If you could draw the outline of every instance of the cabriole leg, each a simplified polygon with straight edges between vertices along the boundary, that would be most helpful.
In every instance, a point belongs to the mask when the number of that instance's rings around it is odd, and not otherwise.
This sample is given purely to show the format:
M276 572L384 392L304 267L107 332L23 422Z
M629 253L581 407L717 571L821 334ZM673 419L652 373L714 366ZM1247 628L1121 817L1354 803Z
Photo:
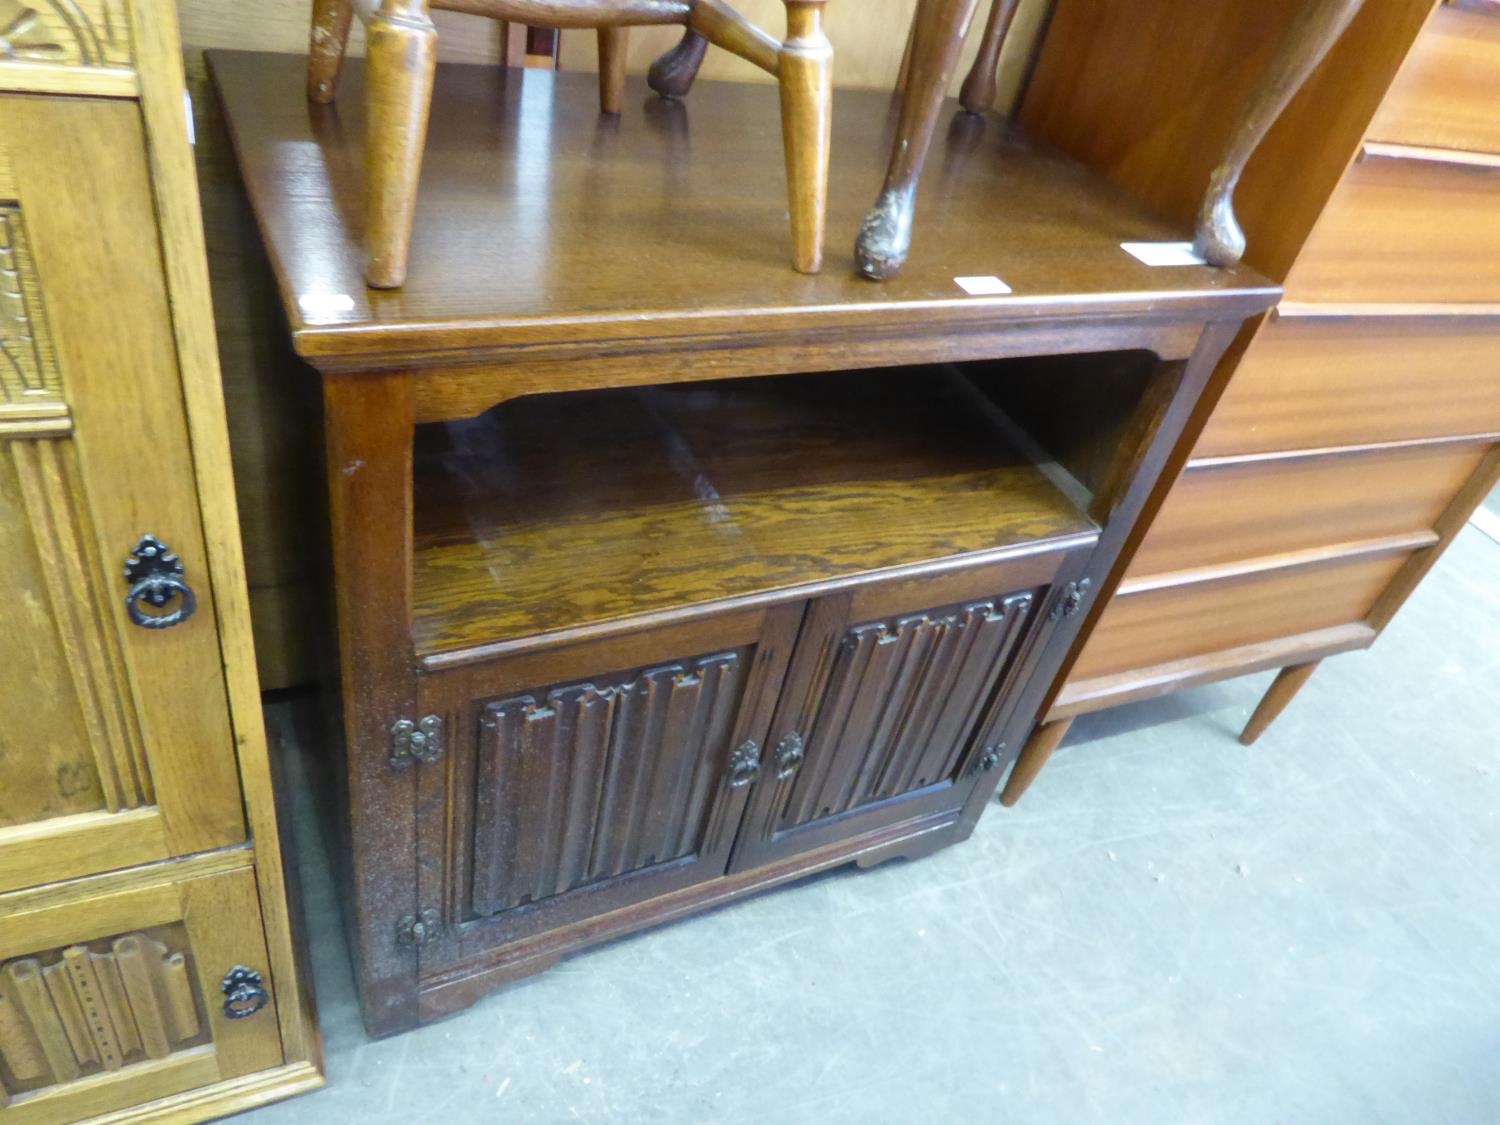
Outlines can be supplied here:
M960 94L961 105L970 113L981 114L993 109L997 91L997 77L999 58L1017 9L1018 0L993 0L980 48L971 69L962 86Z
M366 282L373 288L399 288L405 280L418 182L428 122L436 57L436 31L429 17L427 0L384 0L367 28L367 181L365 231L367 257Z
M824 0L785 0L787 13L787 37L781 48L779 79L791 225L794 268L803 273L817 273L821 266L824 247L832 114L832 47L823 30Z
M619 114L622 110L626 77L626 61L629 31L628 27L601 27L597 31L599 64L600 102L602 112L609 114Z
M1001 804L1012 808L1024 794L1048 761L1071 727L1073 720L1069 718L1053 722L1040 724L1032 733L1022 750L1008 778L1000 799Z
M1279 46L1264 78L1245 108L1222 161L1211 175L1209 189L1198 216L1195 243L1198 254L1213 265L1224 267L1237 263L1246 251L1246 239L1233 211L1233 193L1248 161L1280 115L1362 6L1363 0L1307 0L1296 8L1297 14Z
M354 0L314 0L309 44L308 67L308 98L314 102L329 103L335 99L338 79L347 44L354 8Z
M910 248L915 195L922 167L932 140L945 93L962 46L962 36L978 0L927 0L917 12L908 86L885 183L875 207L862 225L856 248L856 260L860 272L873 279L885 279L898 272Z
M707 52L708 41L696 31L690 29L685 31L682 38L674 47L654 61L648 72L648 84L653 91L663 97L676 99L685 97L694 83Z
M1319 665L1320 660L1288 667L1281 670L1264 695L1238 739L1245 746L1251 746L1278 717L1305 684Z

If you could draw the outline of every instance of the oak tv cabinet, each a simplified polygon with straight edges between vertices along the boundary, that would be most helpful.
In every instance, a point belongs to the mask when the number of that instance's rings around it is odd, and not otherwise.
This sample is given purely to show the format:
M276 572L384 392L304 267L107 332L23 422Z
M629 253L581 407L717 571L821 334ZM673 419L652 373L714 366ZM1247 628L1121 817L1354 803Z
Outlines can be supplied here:
M587 945L840 864L918 856L967 837L1034 720L1226 344L1279 294L1250 270L1145 266L1119 244L1182 238L1097 178L995 121L961 125L927 185L929 223L901 278L877 287L838 267L804 278L784 269L773 89L704 82L689 106L656 103L632 85L620 120L600 122L591 77L440 67L409 276L399 293L364 288L358 224L359 94L311 111L302 99L297 58L231 53L209 56L241 168L298 350L321 384L343 711L345 844L353 947L367 1028L382 1035L435 1018ZM882 163L886 98L850 93L837 103L829 229L853 232ZM970 297L955 276L1002 275L1014 293Z

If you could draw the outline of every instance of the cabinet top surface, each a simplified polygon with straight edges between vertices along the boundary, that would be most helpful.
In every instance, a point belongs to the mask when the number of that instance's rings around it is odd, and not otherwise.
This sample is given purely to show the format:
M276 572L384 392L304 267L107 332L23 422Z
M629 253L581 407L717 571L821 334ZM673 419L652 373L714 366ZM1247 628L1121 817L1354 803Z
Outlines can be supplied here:
M430 363L443 353L543 345L630 346L649 352L712 337L873 328L932 338L936 359L944 326L1139 316L1187 322L1250 315L1272 305L1276 289L1248 268L1147 267L1120 248L1127 241L1182 241L1191 233L1163 223L1078 164L1035 147L996 119L950 114L927 162L911 259L897 279L875 284L855 275L852 248L858 228L881 183L894 121L888 94L840 91L835 102L827 254L821 275L801 276L790 268L778 95L774 86L701 81L684 102L664 102L633 81L620 117L600 115L594 75L462 66L439 66L406 286L389 292L365 288L361 244L363 65L350 61L335 105L313 106L304 98L304 58L288 55L214 51L211 63L247 189L272 261L298 351L323 367ZM1006 296L968 296L954 279L997 276L1013 291Z

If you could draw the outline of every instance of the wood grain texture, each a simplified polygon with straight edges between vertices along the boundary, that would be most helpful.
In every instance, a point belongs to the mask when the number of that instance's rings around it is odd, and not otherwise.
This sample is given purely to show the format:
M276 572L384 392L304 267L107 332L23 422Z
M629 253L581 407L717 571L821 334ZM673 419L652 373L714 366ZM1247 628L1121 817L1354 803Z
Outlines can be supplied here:
M1259 574L1236 579L1167 588L1117 598L1109 604L1070 676L1078 681L1258 643L1282 636L1362 621L1407 559L1405 553Z
M129 8L126 0L0 0L0 90L129 96L135 92L133 69L136 63L129 30Z
M1226 148L1241 110L1303 0L1154 0L1126 5L1107 0L1059 0L1019 112L1022 123L1037 137L1056 144L1168 216L1187 223L1196 214L1213 167ZM1274 279L1284 279L1432 6L1431 0L1367 0L1350 27L1270 131L1249 162L1235 197L1236 212L1248 239L1247 261Z
M1368 153L1351 167L1318 222L1286 283L1288 300L1315 302L1409 302L1433 304L1495 301L1500 294L1500 225L1494 218L1500 203L1500 169L1435 159L1396 159Z
M145 125L164 270L172 297L172 333L177 346L182 396L194 455L193 464L211 580L216 596L213 605L244 808L251 836L263 846L254 877L269 958L268 971L279 980L277 1006L281 1044L287 1062L309 1060L321 1069L321 1038L297 943L295 911L281 856L275 793L261 712L246 593L243 555L229 452L224 392L218 363L190 123L180 108L184 86L183 51L173 7L138 2L132 6L131 36L141 56L141 110Z
M1367 318L1309 319L1282 316L1265 324L1241 362L1194 451L1195 458L1215 457L1500 432L1500 379L1490 374L1500 362L1500 322L1478 319Z
M180 412L177 359L141 119L131 105L82 99L5 98L0 127L11 206L8 261L7 304L25 303L27 346L7 373L9 399L66 398L73 427L67 439L20 440L8 452L49 605L97 764L102 762L101 807L128 808L154 800L162 820L155 837L171 853L221 846L245 838L216 633L214 590L209 577L188 433ZM149 531L166 541L181 557L198 596L200 616L175 629L146 631L127 622L117 568L142 534ZM115 189L102 196L88 184L106 175ZM108 865L114 857L95 851L92 862ZM140 862L140 840L125 852ZM37 870L57 870L38 856ZM87 852L69 849L75 862Z
M360 67L352 66L336 113L308 112L294 60L225 53L212 60L249 193L257 212L299 350L326 368L464 360L528 361L546 344L583 356L601 351L666 356L670 341L700 354L740 341L805 348L808 331L922 335L1052 319L1137 315L1135 323L1168 320L1192 307L1223 316L1246 316L1274 296L1253 271L1188 267L1168 279L1119 250L1120 241L1182 238L1185 228L1168 227L1076 165L1038 151L996 122L983 144L953 146L940 173L927 177L924 206L944 214L896 283L871 287L834 259L813 279L785 269L782 159L773 89L707 83L686 103L628 112L602 126L589 77L528 70L520 82L484 68L440 68L408 282L398 295L364 289L359 219ZM828 225L832 246L850 246L887 151L885 97L845 92L836 98ZM1010 297L965 297L954 276L998 273L1015 289ZM521 137L546 145L521 161ZM458 111L475 103L493 107L486 115Z
M1131 579L1256 558L1431 530L1456 490L1469 478L1489 449L1489 442L1454 446L1441 445L1237 464L1189 466L1169 495L1128 571Z
M1368 132L1369 139L1500 154L1500 120L1493 108L1500 103L1500 20L1494 12L1469 11L1447 3L1438 6L1390 89Z
M964 397L936 371L916 384L909 373L865 377L853 399L839 377L744 381L690 388L518 400L477 421L423 428L417 465L414 630L418 653L430 653L674 607L781 592L814 583L1085 532L1092 527L1043 476L967 411Z

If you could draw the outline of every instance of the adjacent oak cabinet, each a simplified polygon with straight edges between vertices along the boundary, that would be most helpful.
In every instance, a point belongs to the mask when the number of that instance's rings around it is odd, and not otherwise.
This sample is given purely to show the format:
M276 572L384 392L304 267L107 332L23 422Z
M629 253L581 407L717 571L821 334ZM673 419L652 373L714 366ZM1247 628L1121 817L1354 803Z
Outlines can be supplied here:
M173 12L156 0L38 1L0 11L7 38L0 60L0 567L8 586L0 614L0 1064L0 1118L19 1123L100 1120L192 1120L221 1115L320 1083L319 1039L296 957L253 660Z

